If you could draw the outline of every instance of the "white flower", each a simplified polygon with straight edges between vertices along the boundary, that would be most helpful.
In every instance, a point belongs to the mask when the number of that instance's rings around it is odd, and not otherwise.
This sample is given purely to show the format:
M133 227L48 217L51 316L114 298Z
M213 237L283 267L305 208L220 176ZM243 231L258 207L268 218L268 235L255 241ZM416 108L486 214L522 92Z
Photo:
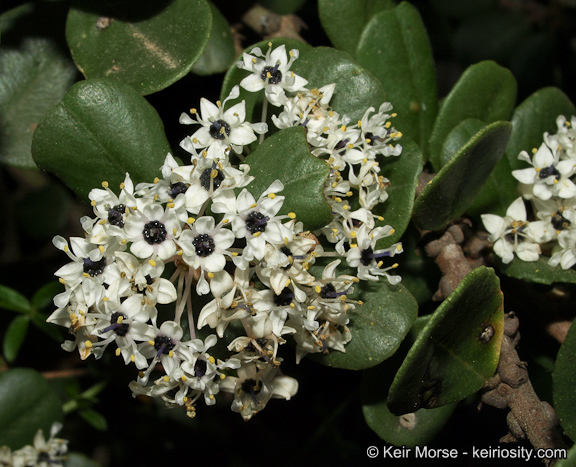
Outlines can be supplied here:
M230 99L236 99L239 95L239 89L236 85L222 104L219 100L216 106L205 98L201 98L200 109L200 117L195 109L190 110L197 120L195 120L184 113L180 116L180 124L199 124L203 126L193 134L182 141L180 146L195 155L198 149L206 148L206 157L213 160L223 160L227 159L230 147L238 154L242 153L244 146L256 141L255 133L262 134L267 131L266 123L253 124L244 121L246 116L245 109L245 100L224 111L225 104Z
M289 52L290 57L288 60L284 44L272 50L271 45L265 56L259 47L255 47L251 52L252 55L244 53L242 60L237 63L237 67L253 72L241 81L240 86L245 89L251 92L257 92L264 89L267 100L274 106L280 106L286 103L286 98L285 91L296 92L303 89L306 85L308 81L289 70L295 59L299 57L299 52L296 48Z
M529 163L534 167L518 170L513 170L512 175L523 184L532 185L532 189L533 195L543 200L549 199L553 196L558 196L562 198L571 198L576 196L576 186L569 178L574 172L574 161L570 160L559 161L559 152L554 148L543 142L531 161L526 151L522 151L518 158ZM555 138L551 138L547 141L551 144L557 144Z
M483 214L481 217L486 229L490 234L489 241L495 242L493 246L494 252L502 258L503 263L508 264L513 260L515 252L518 257L524 261L537 261L541 252L531 225L527 220L526 208L521 197L519 197L508 207L505 218L491 214Z

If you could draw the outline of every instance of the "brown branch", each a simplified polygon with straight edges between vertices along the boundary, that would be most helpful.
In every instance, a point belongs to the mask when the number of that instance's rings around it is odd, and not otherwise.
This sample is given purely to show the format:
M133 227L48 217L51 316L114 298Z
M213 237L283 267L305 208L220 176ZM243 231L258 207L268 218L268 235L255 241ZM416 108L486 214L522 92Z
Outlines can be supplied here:
M553 408L546 402L540 401L529 380L526 363L521 361L515 348L520 338L518 331L519 322L517 316L512 312L505 315L504 333L497 373L486 385L487 390L482 397L481 402L502 409L511 408L507 418L509 433L501 439L501 442L515 442L526 437L535 449L567 449L559 430L559 424ZM554 459L543 459L545 466L554 464Z
M243 15L242 21L255 31L266 39L278 37L283 37L295 39L305 42L299 33L305 26L304 22L296 15L279 15L259 5L256 5Z

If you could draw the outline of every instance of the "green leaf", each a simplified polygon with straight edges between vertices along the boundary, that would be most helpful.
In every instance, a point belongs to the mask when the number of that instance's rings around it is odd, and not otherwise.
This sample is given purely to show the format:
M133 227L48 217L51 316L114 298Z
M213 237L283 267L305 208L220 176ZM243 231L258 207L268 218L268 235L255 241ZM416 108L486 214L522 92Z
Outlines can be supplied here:
M20 315L14 318L10 323L4 335L3 348L4 357L10 363L15 360L27 334L29 323L29 317Z
M259 47L263 53L267 53L270 43L274 49L284 43L287 52L293 49L299 49L300 55L307 50L313 49L308 44L294 39L282 38L274 38L269 40L258 42L245 49L244 53L250 54L255 47ZM249 92L240 87L240 94L237 101L245 100L246 114L246 121L260 121L260 114L253 115L255 108L263 102L264 92ZM225 76L220 95L220 101L226 99L233 87L240 84L243 79L250 74L247 70L240 69L236 66L231 66Z
M453 128L468 118L475 118L490 123L500 120L508 120L514 107L517 87L516 82L511 72L491 61L483 61L468 68L460 78L442 104L431 134L429 144L429 159L437 171L441 168L440 155L444 142Z
M381 12L372 18L365 27L360 39L356 53L358 63L376 76L380 81L386 94L386 100L391 102L397 115L393 123L395 128L416 141L425 150L438 110L438 103L435 70L431 47L425 27L416 8L408 3L401 3L398 7Z
M361 119L368 108L373 107L377 109L386 100L384 90L378 80L369 72L357 64L349 54L329 47L319 47L301 51L299 59L294 62L292 70L309 81L307 88L318 88L335 82L336 86L330 105L339 114L348 116L353 123Z
M209 40L202 54L193 66L191 71L199 75L207 75L225 72L235 59L235 48L234 41L230 27L226 19L213 3L209 2L212 15L212 26Z
M133 85L142 95L154 93L167 87L187 74L200 56L209 39L212 19L210 8L205 0L174 0L170 2L158 2L154 0L114 2L109 7L106 2L98 2L96 6L92 0L75 0L70 10L66 26L66 38L76 64L86 78L109 78Z
M354 291L349 297L355 300L362 300L363 305L357 305L354 311L349 312L350 323L348 325L353 339L347 344L345 353L333 350L328 354L308 354L307 358L327 366L353 370L359 370L373 367L390 357L395 353L408 332L417 316L418 306L414 298L402 284L391 285L383 278L377 282L365 281L354 286ZM338 270L339 273L347 274L353 271ZM321 276L321 270L316 273Z
M573 467L576 463L576 444L575 444L568 450L567 454L567 457L564 459L560 459L553 465L556 467Z
M0 373L0 446L6 445L15 450L32 443L38 429L42 429L47 436L53 422L63 420L61 402L47 381L43 378L41 374L31 369L13 369Z
M468 274L450 296L440 305L418 337L396 375L388 396L388 407L393 414L400 415L413 412L421 408L435 408L456 402L479 390L493 374L498 363L504 323L503 308L503 296L500 290L498 279L492 268L479 267Z
M371 18L381 11L395 7L395 2L391 0L318 0L319 15L323 28L334 46L349 53L354 54L364 28Z
M523 101L516 109L512 117L513 130L506 151L506 155L509 161L511 169L514 170L526 168L526 163L518 160L519 153L523 150L530 154L533 148L539 148L543 141L544 132L557 133L556 119L559 115L563 115L569 120L576 112L574 106L568 97L560 90L554 87L547 87L537 91Z
M296 127L283 130L270 137L258 146L256 150L243 161L251 167L250 174L256 178L246 189L257 199L277 178L284 184L284 189L280 194L286 198L279 214L296 213L298 220L304 223L307 229L313 230L327 225L332 219L331 209L325 199L323 189L330 171L328 164L312 155L309 151L304 129L300 127Z
M469 118L456 125L450 132L443 143L440 155L440 162L442 167L448 163L469 140L486 126L486 122L473 118Z
M34 294L31 299L32 305L36 310L41 310L49 305L53 304L53 299L55 295L64 291L63 285L57 281L52 281L47 283L38 289Z
M517 197L517 187L518 183L511 173L511 170L507 158L502 157L494 169L483 187L467 210L468 214L479 218L481 214L488 213L499 214L504 215L509 206ZM441 157L441 163L443 167L458 151L473 136L483 128L486 124L480 120L474 119L467 119L453 129L445 140L442 150Z
M48 39L27 39L18 50L4 49L0 51L0 161L6 164L24 168L36 168L31 153L32 136L35 128L44 113L58 103L75 80L76 71L71 61L64 59Z
M157 176L167 154L170 150L160 118L151 105L129 85L106 79L94 79L80 82L74 85L58 106L48 113L41 121L34 135L32 150L33 156L39 167L56 175L80 197L85 198L91 189L99 186L105 178L113 190L125 180L125 173L129 172L134 183L150 182Z
M398 242L408 227L413 206L419 177L423 167L422 153L415 143L408 139L402 143L402 152L400 156L378 158L381 170L381 175L390 180L391 185L386 190L389 195L388 199L383 203L378 204L372 211L375 215L383 216L384 221L377 221L377 225L391 225L395 231L394 235L381 239L377 244L377 249L386 248Z
M417 227L426 230L439 230L452 220L463 214L481 189L504 152L512 127L509 122L496 122L487 126L473 137L442 169L423 190L414 205L413 220Z
M31 313L31 305L27 298L15 290L6 286L0 285L0 308L14 311L22 313Z
M507 276L512 278L541 284L550 285L556 283L567 283L576 284L576 271L572 269L564 270L560 267L553 267L548 264L548 258L541 256L536 262L527 262L515 257L510 263L504 264L498 256L494 255L494 261L499 270Z
M417 318L408 335L395 355L378 366L364 371L362 375L361 386L362 409L366 422L375 433L388 443L400 446L412 446L429 444L446 423L456 406L456 403L433 409L420 409L415 412L398 416L391 413L388 408L386 402L388 392L396 371L411 346L431 316L427 315Z
M97 412L91 409L82 409L79 413L82 418L87 422L95 429L99 431L106 431L108 428L107 422L104 416Z
M554 408L566 435L570 437L573 441L576 440L576 393L575 389L576 385L576 326L571 326L558 352L555 367L553 374L553 392Z
M33 324L44 333L58 343L62 343L63 339L62 328L51 323L47 323L46 320L48 316L42 313L34 313L31 318Z

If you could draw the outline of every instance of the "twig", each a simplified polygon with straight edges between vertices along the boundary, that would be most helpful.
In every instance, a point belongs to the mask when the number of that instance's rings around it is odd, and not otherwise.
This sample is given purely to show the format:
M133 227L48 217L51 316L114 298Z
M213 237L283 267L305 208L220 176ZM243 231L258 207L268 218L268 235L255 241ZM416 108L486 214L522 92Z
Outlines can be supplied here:
M519 322L514 313L510 312L505 317L504 333L497 373L486 385L487 392L482 395L481 402L502 409L511 408L507 418L509 433L499 441L504 442L515 442L521 439L527 438L535 449L568 449L558 429L559 424L552 406L544 401L540 401L529 380L526 363L521 361L515 348L520 338L518 331ZM545 465L553 465L554 459L542 459Z

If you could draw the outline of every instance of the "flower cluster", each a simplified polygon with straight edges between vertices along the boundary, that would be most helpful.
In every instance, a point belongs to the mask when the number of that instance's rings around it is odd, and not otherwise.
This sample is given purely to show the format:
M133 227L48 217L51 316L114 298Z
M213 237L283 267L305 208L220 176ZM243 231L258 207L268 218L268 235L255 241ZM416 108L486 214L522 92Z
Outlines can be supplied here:
M520 182L519 189L521 195L508 209L504 218L488 213L482 216L485 227L490 233L489 239L494 242L494 251L506 264L513 260L514 252L522 261L536 261L543 252L550 256L548 263L553 266L559 265L564 269L571 268L576 262L576 186L573 181L576 171L576 116L569 123L564 116L559 116L556 120L558 131L552 135L545 133L543 142L539 148L533 150L532 158L525 150L519 154L518 159L527 162L531 167L513 171L512 175ZM528 221L524 200L530 201L536 221Z
M66 440L54 438L61 428L61 424L55 422L51 429L50 439L45 440L42 430L39 429L33 441L33 445L28 445L16 451L11 451L9 447L5 446L0 446L0 465L10 467L41 467L64 466L66 459L66 455L68 447Z
M263 55L259 48L244 56L238 66L251 72L239 85L249 91L265 91L265 99L280 110L271 120L280 129L298 125L304 126L313 154L331 166L324 192L334 215L332 222L316 232L308 232L293 212L281 216L283 183L278 179L257 197L247 188L253 179L248 164L232 165L231 154L243 159L242 152L268 130L267 123L246 123L245 100L226 108L240 93L237 85L223 102L212 103L202 98L199 115L195 109L179 118L181 123L201 126L180 145L191 154L191 164L181 166L169 153L161 169L162 178L135 186L128 173L117 195L106 182L89 193L95 216L81 219L84 238L54 238L54 245L68 255L71 261L56 272L66 289L53 300L57 308L48 321L68 327L75 338L62 344L67 351L78 350L83 360L92 354L98 359L112 342L118 355L141 371L130 385L133 394L161 397L168 406L182 406L189 416L194 416L198 399L212 406L221 392L233 394L232 409L248 419L264 408L271 397L289 399L297 393L298 381L282 373L279 349L289 336L295 340L297 362L308 353L327 353L332 349L343 352L351 337L348 315L360 302L348 298L358 281L385 278L394 285L401 277L391 273L397 264L384 266L385 259L403 251L400 243L379 250L376 243L395 231L371 210L386 200L389 181L380 174L378 156L399 156L402 147L391 143L402 136L389 124L391 106L387 103L368 109L362 119L354 124L328 107L335 85L309 90L306 81L289 70L299 51L279 47ZM165 308L171 303L174 315L165 316ZM346 262L347 273L337 271ZM224 348L218 343L227 338Z

